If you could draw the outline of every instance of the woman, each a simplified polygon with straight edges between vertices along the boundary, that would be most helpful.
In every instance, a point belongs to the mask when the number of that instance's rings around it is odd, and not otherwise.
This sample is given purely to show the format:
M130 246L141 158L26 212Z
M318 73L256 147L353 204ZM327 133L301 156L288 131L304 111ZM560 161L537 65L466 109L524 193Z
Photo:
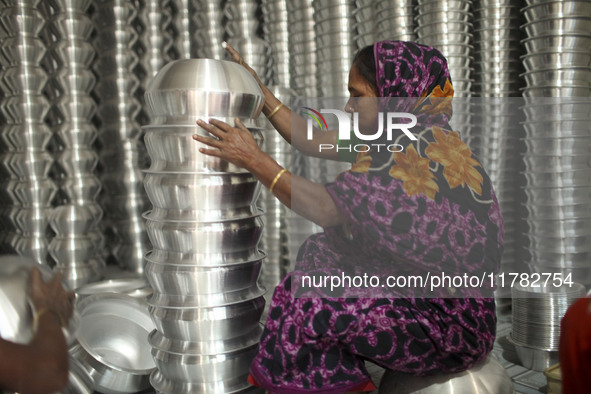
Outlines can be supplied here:
M462 371L483 360L492 349L496 331L495 301L483 289L442 287L434 290L438 296L415 297L404 289L384 288L366 288L350 297L346 288L339 298L326 297L325 289L304 289L302 277L311 273L337 275L344 272L358 274L372 266L379 274L437 273L444 269L449 273L496 273L502 252L502 218L489 178L457 133L450 131L452 89L445 58L435 49L409 42L385 41L363 49L354 60L349 77L350 98L345 110L359 113L359 128L367 129L363 134L375 134L377 117L382 111L411 112L416 116L418 125L411 130L418 140L398 136L396 142L405 148L398 152L376 149L357 154L351 170L341 174L331 185L318 185L287 172L257 147L248 131L237 119L235 127L214 120L197 123L217 138L194 136L196 140L210 146L200 152L228 160L249 170L285 204L324 228L326 232L311 236L300 249L295 269L275 289L257 354L251 366L251 381L275 393L371 391L375 388L364 366L365 359L387 368L416 375ZM281 104L265 87L261 86L265 94L264 112L284 138L306 153L318 155L318 143L341 145L336 132L323 133L316 129L313 142L301 137L306 129L306 121ZM334 149L322 152L323 157L347 159ZM234 50L227 46L232 58L254 73Z

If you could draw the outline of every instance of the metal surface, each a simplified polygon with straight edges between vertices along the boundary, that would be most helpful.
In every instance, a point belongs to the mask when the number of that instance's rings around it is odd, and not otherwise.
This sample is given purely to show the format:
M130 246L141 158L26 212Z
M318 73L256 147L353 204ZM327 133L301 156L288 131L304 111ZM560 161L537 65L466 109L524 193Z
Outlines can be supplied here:
M137 392L149 388L149 374L156 368L150 353L150 347L147 340L148 334L154 329L154 325L147 310L145 302L128 296L115 294L98 294L86 298L77 305L80 315L80 329L77 338L79 343L70 351L90 373L95 380L96 390L105 393L122 393Z
M380 394L465 394L514 394L513 383L507 372L493 357L489 356L486 360L463 372L448 374L440 374L428 376L416 376L389 371L385 372L380 383L379 390Z

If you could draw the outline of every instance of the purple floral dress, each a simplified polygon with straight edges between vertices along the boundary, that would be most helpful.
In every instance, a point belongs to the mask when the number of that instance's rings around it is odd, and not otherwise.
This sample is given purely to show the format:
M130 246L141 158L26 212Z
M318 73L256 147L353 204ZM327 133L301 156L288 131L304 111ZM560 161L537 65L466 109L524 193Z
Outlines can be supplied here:
M396 153L372 152L360 153L351 170L340 175L327 189L339 209L348 219L349 236L345 236L341 228L326 228L325 233L312 235L301 247L295 269L275 289L259 348L251 367L251 380L274 393L340 393L374 388L363 361L368 360L392 370L417 375L463 371L484 359L492 349L496 331L496 316L492 289L464 289L456 294L453 289L443 288L434 296L413 297L401 290L392 289L374 296L350 297L345 294L325 296L319 289L302 290L301 277L313 273L340 275L344 271L356 275L371 267L382 275L421 272L473 273L497 273L502 253L503 222L491 182L483 168L457 133L450 130L452 88L445 59L437 50L411 42L378 42L374 46L377 70L377 82L381 97L392 97L390 110L415 113L419 121L418 142L407 138L404 150ZM415 99L395 101L399 97Z

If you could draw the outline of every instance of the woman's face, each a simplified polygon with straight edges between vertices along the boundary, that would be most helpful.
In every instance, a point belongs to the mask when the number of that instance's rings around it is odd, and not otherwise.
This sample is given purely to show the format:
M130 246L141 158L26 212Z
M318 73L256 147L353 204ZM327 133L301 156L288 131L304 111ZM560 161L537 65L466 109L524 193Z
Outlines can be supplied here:
M360 131L365 134L373 134L377 128L378 102L378 94L366 79L361 74L356 64L353 65L349 73L348 89L350 97L345 107L345 111L351 114L355 112L359 114L359 119L358 123Z

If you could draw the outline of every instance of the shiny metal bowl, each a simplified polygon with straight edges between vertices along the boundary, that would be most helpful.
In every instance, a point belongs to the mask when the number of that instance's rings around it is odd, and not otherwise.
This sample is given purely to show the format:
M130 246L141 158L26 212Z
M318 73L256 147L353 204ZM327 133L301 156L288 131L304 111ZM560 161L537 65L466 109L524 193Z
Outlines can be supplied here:
M149 295L151 292L145 292L146 287L150 287L149 286L146 280L142 278L123 278L119 279L110 279L92 283L80 287L75 290L78 302L82 301L85 298L97 294L103 294L107 293L122 294L128 295L133 297L143 291L145 295Z
M141 391L149 387L149 375L156 367L150 353L150 346L147 339L150 332L155 328L147 309L145 302L128 296L116 294L97 294L86 298L79 303L77 307L80 313L80 329L77 337L79 346L71 352L91 374L95 380L96 390L104 393L119 394Z
M194 296L200 295L228 293L246 289L256 284L262 265L262 259L217 267L206 267L186 265L173 265L168 263L162 264L150 260L150 252L145 256L146 264L144 269L146 277L155 292L164 294Z
M261 394L263 391L259 388L249 384L246 376L238 382L234 381L226 381L224 380L205 384L189 383L168 379L164 377L160 371L156 370L150 375L150 382L157 394L175 394L179 393L192 394L210 393L243 394Z
M246 380L249 372L249 368L256 353L258 344L256 343L247 347L230 352L221 354L206 355L179 353L174 353L154 348L152 350L152 355L161 374L166 378L177 381L201 384L214 383L220 381L224 381L231 385L239 385Z
M525 15L528 22L546 18L554 17L561 16L559 17L573 16L571 17L587 16L591 15L591 4L586 1L547 1L534 4L532 4L522 9L522 11Z
M170 62L159 71L146 88L145 99L153 124L194 124L195 116L209 117L224 116L244 118L255 118L261 113L264 96L256 81L245 68L234 62L209 59L184 59Z
M242 218L238 217L231 220L214 222L178 221L153 220L151 214L146 212L146 230L154 248L173 252L186 253L230 253L256 250L262 230L262 223L260 215L250 215Z
M144 140L151 159L150 171L163 172L177 172L210 173L222 172L229 173L245 173L245 170L219 158L202 154L199 149L208 147L193 139L193 134L198 134L204 136L211 136L207 131L196 125L194 120L191 125L161 126L144 126L145 135ZM254 138L260 146L264 139L259 129L251 129ZM230 125L235 123L224 118Z
M540 34L525 39L521 42L525 45L528 54L533 54L549 50L558 51L570 51L574 48L589 48L591 45L591 36L588 34L577 34L568 32L564 32L560 34L554 34L550 31L545 31Z
M586 16L570 17L549 17L542 19L537 19L531 22L525 23L523 26L526 32L529 37L542 35L545 34L554 34L558 35L565 34L580 34L587 35L591 34L591 16L585 15Z
M247 335L252 329L258 325L265 305L265 299L262 294L255 297L231 304L205 307L197 307L188 303L185 307L178 301L176 306L156 305L152 303L152 297L148 301L150 313L158 331L168 338L196 342L206 342L220 340L228 340Z
M552 365L556 364L559 360L558 351L557 349L540 349L524 345L514 340L511 334L509 334L506 339L512 344L513 344L521 365L530 370L539 371L543 371Z
M168 219L190 218L186 216L187 211L193 211L193 219L203 221L219 220L235 211L243 210L254 213L252 209L260 191L260 185L251 173L227 174L169 173L165 172L145 171L144 185L145 189L154 209L167 209L169 214L179 211L177 215L168 216Z
M490 394L514 394L513 382L505 369L493 357L489 356L486 360L463 372L447 374L440 374L428 376L415 376L387 370L383 376L379 386L379 394L385 394L471 394L475 393Z

